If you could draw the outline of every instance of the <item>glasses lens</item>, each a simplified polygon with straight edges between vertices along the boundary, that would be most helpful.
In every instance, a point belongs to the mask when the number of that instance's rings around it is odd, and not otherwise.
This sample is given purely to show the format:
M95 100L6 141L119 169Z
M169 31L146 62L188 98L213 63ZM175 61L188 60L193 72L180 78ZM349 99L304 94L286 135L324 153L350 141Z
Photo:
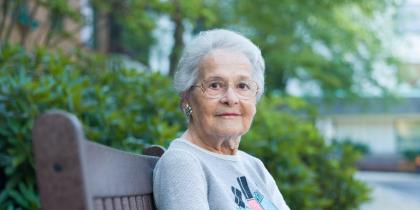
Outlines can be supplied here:
M218 79L213 79L215 80L211 80L203 82L204 90L205 94L210 97L218 97L222 95L226 92L227 86L225 81Z
M211 80L205 81L202 84L203 91L206 96L210 98L219 98L224 96L228 88L229 84L229 83L221 79L215 79ZM258 86L256 82L252 80L245 80L243 81L239 81L235 83L234 88L235 93L241 98L246 99L250 98L255 97L258 90Z
M239 95L245 98L255 97L258 87L255 81L249 80L245 80L247 81L240 81L236 83L235 88L235 92Z

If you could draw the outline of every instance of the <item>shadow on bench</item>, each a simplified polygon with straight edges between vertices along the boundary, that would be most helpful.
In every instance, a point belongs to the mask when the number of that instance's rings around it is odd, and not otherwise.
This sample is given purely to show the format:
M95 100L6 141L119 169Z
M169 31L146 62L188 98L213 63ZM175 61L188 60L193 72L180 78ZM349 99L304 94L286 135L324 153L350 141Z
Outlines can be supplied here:
M50 111L37 119L34 125L33 134L33 147L35 160L37 180L39 188L42 209L47 210L115 210L121 209L140 210L150 210L154 209L152 193L152 177L153 169L158 159L163 154L164 150L161 146L154 146L145 150L143 155L138 155L122 151L86 140L83 134L82 126L75 116L61 111Z

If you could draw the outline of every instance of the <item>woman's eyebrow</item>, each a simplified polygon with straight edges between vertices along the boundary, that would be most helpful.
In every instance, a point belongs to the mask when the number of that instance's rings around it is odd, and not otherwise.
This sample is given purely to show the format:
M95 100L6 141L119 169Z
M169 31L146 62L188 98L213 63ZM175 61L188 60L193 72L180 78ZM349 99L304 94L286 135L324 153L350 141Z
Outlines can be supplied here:
M220 76L211 76L205 79L206 80L216 80L216 79L220 80L224 80L226 79Z
M250 76L246 76L243 75L239 76L239 79L242 80L247 80L251 79Z
M211 76L205 79L206 80L213 80L218 79L223 80L227 80L227 79L221 76ZM241 75L237 77L236 76L235 81L242 80L249 80L250 78L250 76Z

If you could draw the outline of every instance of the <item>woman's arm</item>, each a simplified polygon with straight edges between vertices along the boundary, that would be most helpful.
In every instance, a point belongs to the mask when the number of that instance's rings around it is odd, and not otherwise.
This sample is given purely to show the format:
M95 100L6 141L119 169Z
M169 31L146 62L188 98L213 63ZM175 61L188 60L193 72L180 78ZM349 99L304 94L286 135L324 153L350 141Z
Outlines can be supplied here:
M274 179L265 167L265 172L268 183L269 190L273 199L273 201L280 209L281 210L290 210L289 206L286 203Z
M205 210L209 209L209 206L207 198L207 183L201 166L198 160L193 156L187 152L179 150L166 151L157 164L153 175L154 183L153 188L156 207L160 210Z

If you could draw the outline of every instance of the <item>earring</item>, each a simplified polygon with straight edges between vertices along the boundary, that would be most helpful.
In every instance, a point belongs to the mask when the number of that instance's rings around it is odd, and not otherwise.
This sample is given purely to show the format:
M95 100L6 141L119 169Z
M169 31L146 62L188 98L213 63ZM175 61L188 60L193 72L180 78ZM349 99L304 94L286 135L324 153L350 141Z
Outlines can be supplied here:
M188 120L191 116L192 114L192 108L189 104L185 104L184 107L183 112L184 110L184 113Z

